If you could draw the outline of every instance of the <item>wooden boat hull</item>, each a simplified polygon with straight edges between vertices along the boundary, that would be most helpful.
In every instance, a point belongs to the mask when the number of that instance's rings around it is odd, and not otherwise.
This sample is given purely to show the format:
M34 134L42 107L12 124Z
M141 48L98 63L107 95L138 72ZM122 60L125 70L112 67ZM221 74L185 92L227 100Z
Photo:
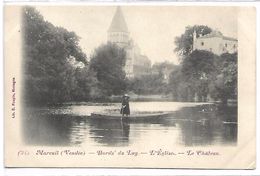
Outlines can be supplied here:
M117 114L101 113L91 113L91 117L93 118L97 118L114 119L119 119L123 118L132 119L157 119L163 117L169 116L172 113L157 113L151 114L153 113L149 114L130 114L132 115L122 117L122 115L121 114Z

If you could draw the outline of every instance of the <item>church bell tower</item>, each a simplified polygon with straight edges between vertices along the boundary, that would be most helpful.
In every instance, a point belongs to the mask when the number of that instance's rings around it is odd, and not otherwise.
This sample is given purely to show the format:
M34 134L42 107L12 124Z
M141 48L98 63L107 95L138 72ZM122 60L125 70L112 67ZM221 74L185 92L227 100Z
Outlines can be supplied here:
M120 47L124 48L124 47L128 46L129 42L129 33L127 25L125 21L123 13L120 7L117 7L116 12L113 18L110 26L107 33L108 37L108 42L114 43L115 44Z

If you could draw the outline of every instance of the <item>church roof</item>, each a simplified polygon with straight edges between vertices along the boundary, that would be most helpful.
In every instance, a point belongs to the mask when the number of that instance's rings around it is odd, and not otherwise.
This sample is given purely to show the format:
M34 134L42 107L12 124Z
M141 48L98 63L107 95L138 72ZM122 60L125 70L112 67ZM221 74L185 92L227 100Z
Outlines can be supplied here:
M109 26L108 32L128 32L128 28L126 23L124 17L123 13L120 7L117 7L116 13L115 14L112 20L110 27Z
M223 36L223 39L226 40L235 41L239 41L236 39L231 37Z

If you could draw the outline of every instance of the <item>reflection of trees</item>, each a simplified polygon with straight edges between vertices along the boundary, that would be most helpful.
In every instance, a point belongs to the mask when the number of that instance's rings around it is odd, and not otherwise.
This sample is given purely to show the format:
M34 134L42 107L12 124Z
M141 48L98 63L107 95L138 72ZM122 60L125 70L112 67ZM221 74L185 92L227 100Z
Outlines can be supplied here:
M173 113L168 117L157 118L125 119L109 119L73 117L66 115L57 115L49 114L48 109L34 109L24 113L23 128L24 140L26 144L35 145L59 145L63 146L70 145L78 145L85 141L86 137L94 139L95 144L98 144L112 146L126 146L129 144L130 126L129 122L131 122L133 134L131 132L131 137L135 140L137 135L144 133L149 133L153 128L153 124L154 124L161 129L167 131L173 129L168 127L176 127L177 133L173 133L173 135L178 135L182 143L187 146L200 145L229 144L235 144L237 141L237 107L224 107L208 105L202 105L204 106L189 107L183 108Z
M223 130L224 132L222 133L223 143L228 142L237 142L237 124L235 123L226 123L228 124L223 124Z
M35 110L30 110L25 113L26 117L23 121L23 134L24 142L31 145L59 145L64 146L71 145L75 145L79 144L83 142L86 136L86 119L79 117L73 117L66 115L57 115L49 114L48 110Z
M179 119L185 120L179 122L180 125L182 142L187 146L198 145L209 145L215 143L219 143L223 144L237 141L237 123L225 123L225 121L229 121L237 122L237 115L234 111L235 107L225 107L224 112L223 111L223 107L218 107L211 105L206 105L202 106L183 108L174 115Z
M180 123L182 138L184 145L188 146L197 145L204 145L211 144L213 141L214 137L213 132L214 134L214 127L213 129L209 122L204 122L206 124L203 124L203 122L190 121L187 121L185 122Z
M87 134L86 129L87 129L86 124L86 119L82 118L75 118L74 120L73 118L71 125L69 135L70 133L70 144L74 145L78 145L82 143L86 137L86 132Z
M117 119L89 119L90 129L90 133L92 137L96 142L111 146L115 146L115 145L119 146L128 145L129 139L130 127L129 123L127 119L121 119L123 120Z
M26 118L23 119L23 139L25 143L32 145L68 145L70 142L69 134L70 128L72 124L71 118L63 115L52 115L48 114L45 112L36 111L34 112L27 112L26 114Z

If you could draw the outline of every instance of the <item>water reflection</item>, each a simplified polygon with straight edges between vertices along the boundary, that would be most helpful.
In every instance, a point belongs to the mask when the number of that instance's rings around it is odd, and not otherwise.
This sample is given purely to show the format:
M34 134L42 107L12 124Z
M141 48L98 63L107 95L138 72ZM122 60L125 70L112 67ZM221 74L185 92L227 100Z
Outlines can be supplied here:
M24 140L26 144L31 145L67 146L96 146L100 145L109 147L126 146L142 145L146 143L162 145L169 145L174 146L179 145L183 146L214 145L236 145L237 141L237 107L223 107L215 105L198 105L200 106L185 107L173 112L170 116L157 119L129 120L131 119L97 119L87 116L77 115L70 107L58 107L58 111L48 108L29 108L24 115L23 124L23 128ZM71 112L68 115L63 112ZM56 112L62 112L61 114Z
M70 144L75 146L76 145L80 145L85 139L87 135L87 126L86 119L82 118L75 118L75 120L73 120L69 129L70 130L68 134L70 134L69 137Z
M179 119L187 119L179 122L181 131L182 144L186 146L207 145L219 144L223 145L227 144L231 145L236 144L237 138L237 112L235 107L224 107L213 105L207 105L203 106L184 108L174 114Z
M88 120L88 121L90 125L90 129L89 131L91 138L93 138L96 142L110 146L123 146L128 145L129 140L130 126L128 119L92 119L92 118Z
M37 116L37 113L33 113L30 118L26 118L23 122L23 131L24 135L23 140L24 138L25 143L32 145L63 145L65 146L70 144L70 131L73 121L72 121L66 117L56 116L52 116L50 117L41 115Z
M208 145L212 143L213 139L213 131L211 127L210 123L203 124L203 123L191 121L188 121L184 123L182 122L180 123L182 136L182 141L186 146L199 145Z
M222 143L236 143L237 141L237 124L235 123L231 123L227 124L223 124L222 130L225 132L221 133L222 134L222 138L224 142Z

